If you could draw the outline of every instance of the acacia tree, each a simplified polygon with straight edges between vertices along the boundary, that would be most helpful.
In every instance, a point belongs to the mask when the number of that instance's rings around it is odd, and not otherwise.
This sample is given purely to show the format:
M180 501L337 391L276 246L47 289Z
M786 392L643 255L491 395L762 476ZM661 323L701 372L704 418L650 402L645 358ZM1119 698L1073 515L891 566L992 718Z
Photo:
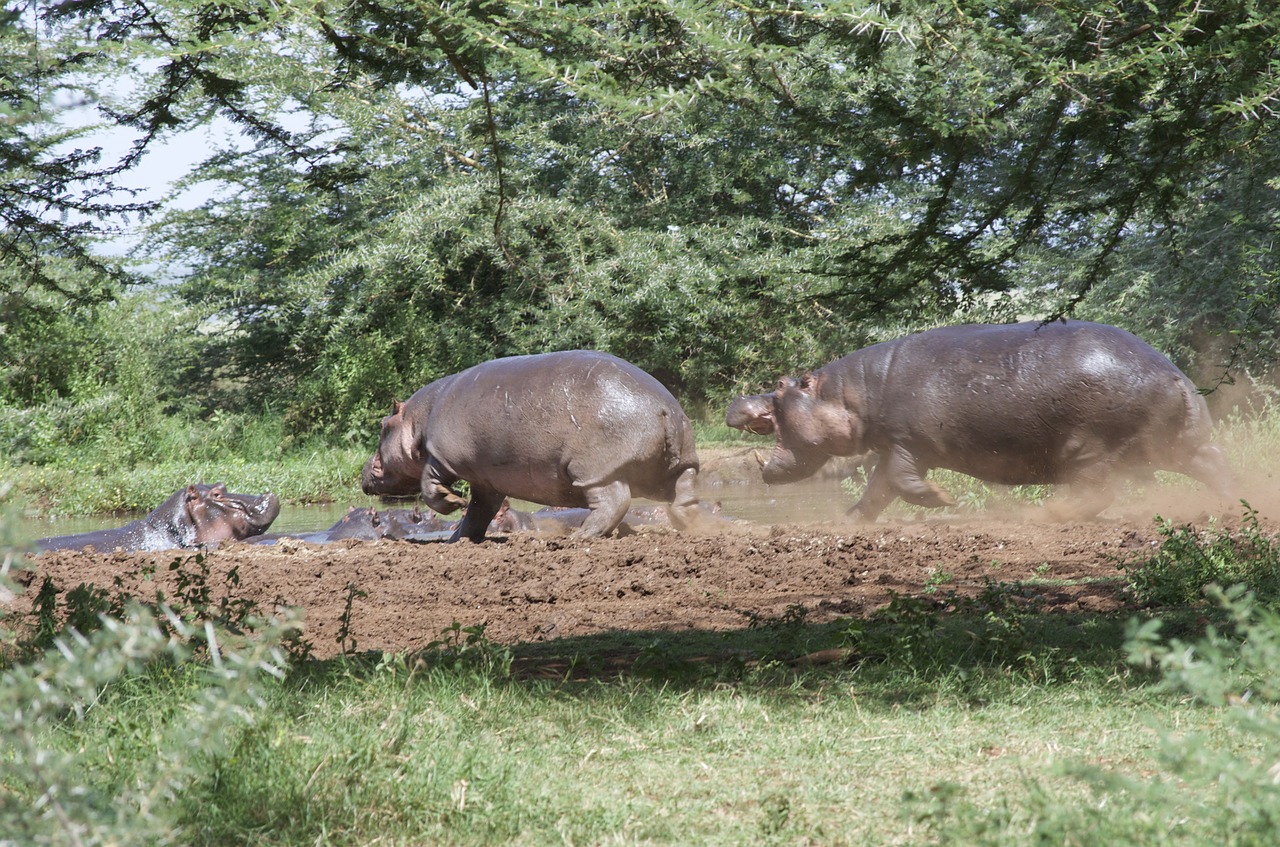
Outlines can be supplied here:
M1000 301L1044 315L1072 310L1102 284L1127 286L1144 265L1143 250L1192 221L1226 169L1276 177L1264 143L1279 82L1275 17L1244 0L1213 4L960 2L705 3L381 3L109 3L92 0L54 7L105 44L156 44L165 56L133 106L115 114L144 133L219 113L246 128L258 146L212 159L198 176L221 180L230 190L201 210L168 216L156 240L191 268L183 291L217 318L223 373L283 394L300 427L360 428L391 395L486 356L568 346L610 348L660 375L688 399L713 398L801 361L813 365L878 335Z
M11 297L24 291L48 291L75 305L103 302L124 276L118 265L102 260L89 249L89 241L124 216L147 212L152 205L132 202L113 179L133 165L135 158L103 163L101 147L74 147L78 131L59 127L55 122L63 103L74 103L93 94L83 86L81 59L44 42L35 4L8 4L0 15L0 173L0 259L6 273L6 294ZM11 312L17 308L11 301L6 308Z
M1273 139L1259 139L1241 155L1230 155L1189 185L1188 195L1130 235L1117 253L1113 274L1098 284L1082 304L1080 315L1103 319L1119 314L1126 315L1130 327L1165 350L1206 390L1236 382L1242 375L1246 385L1267 379L1277 360L1277 335L1280 330L1280 261L1273 249L1280 231L1280 149ZM1240 400L1237 392L1223 402Z
M114 297L127 277L118 262L100 257L92 250L92 239L113 228L123 216L145 213L150 207L119 193L114 179L128 167L129 162L102 162L100 147L75 147L77 131L56 125L61 105L92 95L74 75L74 59L43 40L35 6L16 2L0 10L0 336L0 404L30 405L65 393L92 356L80 344L90 335L91 309Z

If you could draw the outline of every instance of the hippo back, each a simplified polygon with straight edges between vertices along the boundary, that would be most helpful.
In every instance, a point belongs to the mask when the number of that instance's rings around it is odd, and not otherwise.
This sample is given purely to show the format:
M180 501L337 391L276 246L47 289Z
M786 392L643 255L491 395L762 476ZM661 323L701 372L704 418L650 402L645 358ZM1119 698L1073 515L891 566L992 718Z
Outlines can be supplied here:
M1212 424L1206 404L1191 382L1167 358L1135 336L1119 328L1075 320L1067 323L949 326L864 348L819 370L832 378L825 389L858 413L866 447L882 452L900 444L927 466L945 467L1001 483L1060 482L1103 453L1129 466L1178 467L1177 456L1190 454L1208 440Z
M671 501L675 481L684 470L699 467L691 425L678 402L662 384L640 368L608 354L591 351L567 351L491 360L454 375L433 394L428 416L416 422L427 453L453 476L489 486L517 498L556 505L583 506L582 488L625 477L636 495Z

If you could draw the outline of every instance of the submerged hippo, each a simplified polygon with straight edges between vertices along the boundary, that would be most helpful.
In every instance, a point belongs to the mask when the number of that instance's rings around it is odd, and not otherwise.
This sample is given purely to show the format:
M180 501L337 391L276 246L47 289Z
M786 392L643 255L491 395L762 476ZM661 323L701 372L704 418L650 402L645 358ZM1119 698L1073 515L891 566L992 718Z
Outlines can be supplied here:
M471 501L452 538L480 541L506 496L544 504L588 508L592 510L576 533L588 537L607 535L622 521L634 494L668 503L673 525L682 529L694 519L697 503L693 490L699 465L690 423L679 403L655 378L633 365L606 353L579 350L496 359L432 382L401 403L382 421L380 445L363 469L362 488L368 495L401 496L419 492L432 509L449 515L467 502L450 487L463 479L470 484Z
M924 477L931 468L947 468L998 484L1073 484L1074 516L1092 517L1112 502L1112 481L1118 473L1148 478L1155 469L1180 472L1201 481L1229 499L1234 482L1223 452L1210 441L1212 423L1205 402L1192 383L1165 357L1132 334L1111 326L1074 321L945 327L870 346L797 378L782 378L773 393L738 397L727 410L726 424L756 434L776 434L775 449L762 468L765 483L788 483L811 475L830 458L875 450L879 459L863 495L850 512L873 521L896 496L926 508L953 505L952 497Z
M102 552L120 549L131 551L151 551L216 545L224 541L241 540L263 534L279 514L280 502L276 494L266 493L258 496L230 493L222 483L212 485L194 484L178 490L148 515L119 528L39 539L34 543L38 551L89 548Z
M371 507L351 507L344 516L316 539L321 542L345 539L368 540L386 539L397 540L424 540L446 531L451 532L457 527L458 521L445 520L430 511L424 513L420 508L396 508L381 510ZM511 525L505 517L509 509L509 504L505 502L488 528L490 532L502 531Z
M381 510L371 507L351 507L346 514L326 531L326 540L354 539L371 540L386 538L400 540L427 533L436 532L455 528L452 523L446 522L431 514L425 514L418 508Z

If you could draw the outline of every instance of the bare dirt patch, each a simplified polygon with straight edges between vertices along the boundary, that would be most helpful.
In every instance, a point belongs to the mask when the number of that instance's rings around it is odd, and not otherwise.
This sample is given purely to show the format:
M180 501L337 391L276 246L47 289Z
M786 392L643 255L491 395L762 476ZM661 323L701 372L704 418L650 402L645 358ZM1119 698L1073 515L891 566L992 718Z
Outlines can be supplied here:
M504 644L605 632L742 628L754 617L781 617L791 606L804 606L811 622L868 614L888 601L891 593L915 595L932 588L977 593L987 582L1035 582L1047 608L1101 613L1121 607L1117 560L1153 542L1153 528L1116 523L1038 525L987 520L840 528L796 525L735 527L726 531L682 535L666 529L642 531L625 538L582 540L517 532L479 544L393 541L345 541L322 545L289 541L271 546L232 544L206 554L214 586L233 568L239 572L237 595L255 600L263 610L290 605L304 610L306 635L321 656L334 654L350 585L364 593L354 598L349 630L360 649L400 651L424 647L452 623L484 624L487 636ZM50 552L31 560L35 568L22 576L34 590L47 574L64 590L84 582L107 588L121 577L127 590L150 597L159 586L174 594L167 570L176 553L99 553ZM142 581L145 569L156 571L154 582Z
M306 632L319 657L333 655L352 586L363 593L352 600L349 633L361 650L402 651L423 648L451 624L484 625L487 637L502 643L532 642L615 631L633 632L741 629L753 620L779 617L803 605L808 623L869 614L897 595L953 591L978 594L989 582L1030 584L1045 610L1104 614L1124 607L1118 564L1152 549L1160 540L1150 509L1132 514L1068 524L1014 518L992 513L859 525L836 519L816 523L741 521L686 534L648 526L627 537L585 540L518 532L479 544L395 541L344 541L321 545L289 540L270 546L231 544L206 554L212 585L220 586L232 568L238 572L237 596L253 599L263 611L286 606L302 609ZM110 588L118 578L126 589L150 598L158 587L174 595L170 567L176 552L98 554L66 550L33 557L19 577L30 588L13 603L20 612L47 574L64 590L85 582ZM711 473L711 485L733 485L733 473ZM141 575L150 568L156 574L150 582Z

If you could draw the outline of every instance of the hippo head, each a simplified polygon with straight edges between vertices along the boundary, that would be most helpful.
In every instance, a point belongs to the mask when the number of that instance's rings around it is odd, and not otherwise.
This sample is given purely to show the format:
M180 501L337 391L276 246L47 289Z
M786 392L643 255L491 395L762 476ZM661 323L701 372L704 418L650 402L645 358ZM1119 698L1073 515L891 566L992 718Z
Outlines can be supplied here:
M760 435L772 434L774 430L773 409L773 393L740 396L730 405L726 413L726 425Z
M416 444L412 424L405 418L405 404L397 401L393 403L391 414L382 419L379 445L375 452L365 464L362 473L362 490L367 494L395 497L419 494L424 463Z
M222 483L212 485L198 484L189 485L184 494L182 513L194 534L194 545L215 545L223 541L240 540L263 534L279 514L280 502L276 495L268 492L258 496L230 493Z
M511 532L534 529L534 522L530 514L512 507L509 498L504 498L498 512L491 521L488 530L490 532Z
M774 449L769 459L761 464L763 481L769 484L789 483L811 476L833 455L851 455L861 452L862 428L861 419L842 396L826 396L823 390L827 376L821 372L807 372L798 379L787 377L780 379L774 393L739 397L729 408L725 418L728 425L758 434L774 433L776 437Z
M328 532L330 540L347 539L357 539L370 540L384 537L384 521L377 509L370 507L365 508L351 507L343 517L329 528Z
M411 509L390 509L383 513L386 537L401 539L408 537L414 534L441 530L445 528L445 524L432 513L424 514L418 507Z

